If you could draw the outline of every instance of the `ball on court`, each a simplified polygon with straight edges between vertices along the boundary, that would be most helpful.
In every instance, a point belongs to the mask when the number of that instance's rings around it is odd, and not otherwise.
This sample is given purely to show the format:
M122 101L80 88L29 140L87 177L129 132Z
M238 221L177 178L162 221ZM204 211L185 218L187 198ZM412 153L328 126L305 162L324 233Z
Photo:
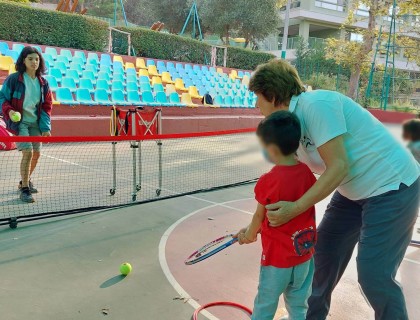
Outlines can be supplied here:
M16 112L11 116L11 120L14 122L19 122L21 119L21 114L18 112Z
M132 267L130 263L124 263L120 265L120 272L121 274L126 276L127 275L132 271Z

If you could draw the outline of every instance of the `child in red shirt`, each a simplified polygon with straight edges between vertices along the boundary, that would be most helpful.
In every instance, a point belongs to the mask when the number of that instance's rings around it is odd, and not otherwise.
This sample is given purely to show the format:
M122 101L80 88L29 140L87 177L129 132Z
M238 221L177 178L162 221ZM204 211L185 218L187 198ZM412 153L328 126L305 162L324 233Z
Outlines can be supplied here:
M253 320L273 320L277 309L280 295L284 295L285 304L288 311L290 320L305 320L308 307L307 301L312 292L312 281L314 270L313 258L314 248L316 237L315 208L311 207L297 217L278 227L271 227L266 214L266 205L282 201L296 201L315 183L316 179L308 167L304 164L297 161L295 155L301 136L301 128L298 118L292 113L285 111L280 111L274 113L259 124L257 131L264 153L270 162L275 164L271 171L262 176L255 187L255 197L258 203L257 209L249 226L241 230L237 235L240 244L247 244L256 241L258 232L261 232L262 246L260 277L258 292L254 303Z

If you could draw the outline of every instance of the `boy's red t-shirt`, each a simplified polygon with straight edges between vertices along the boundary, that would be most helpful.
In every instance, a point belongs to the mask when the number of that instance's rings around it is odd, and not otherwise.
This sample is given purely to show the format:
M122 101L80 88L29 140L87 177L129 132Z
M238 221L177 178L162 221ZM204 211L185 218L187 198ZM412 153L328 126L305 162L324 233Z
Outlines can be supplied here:
M261 266L273 266L279 268L289 268L300 264L310 259L314 252L314 248L310 245L311 239L316 240L315 206L311 208L285 224L278 227L270 227L267 215L262 223L261 232L262 244L263 250L261 258ZM299 162L296 166L276 166L269 172L260 178L255 187L255 199L262 205L272 204L281 201L295 202L308 191L317 180L307 165ZM306 246L311 247L309 250L305 250Z

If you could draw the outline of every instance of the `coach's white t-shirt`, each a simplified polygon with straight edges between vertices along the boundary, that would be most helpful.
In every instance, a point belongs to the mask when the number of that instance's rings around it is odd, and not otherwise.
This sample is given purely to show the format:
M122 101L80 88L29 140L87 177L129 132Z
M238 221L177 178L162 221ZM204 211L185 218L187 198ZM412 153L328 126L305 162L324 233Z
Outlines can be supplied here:
M337 189L342 195L352 200L357 200L379 195L392 190L398 190L401 182L409 186L416 181L420 174L420 167L409 151L393 137L391 133L374 117L366 110L349 98L337 92L321 90L302 93L298 96L293 96L290 103L289 110L297 115L300 120L302 128L302 136L298 154L299 158L308 165L315 173L322 174L325 170L325 165L316 149L339 135L343 135L344 144L346 149L350 167L349 173Z

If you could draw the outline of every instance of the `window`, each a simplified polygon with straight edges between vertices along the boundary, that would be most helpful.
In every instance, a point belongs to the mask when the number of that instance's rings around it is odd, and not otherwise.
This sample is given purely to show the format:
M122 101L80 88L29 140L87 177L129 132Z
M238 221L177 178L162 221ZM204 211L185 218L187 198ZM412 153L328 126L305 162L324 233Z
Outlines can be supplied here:
M316 0L315 2L315 6L327 9L332 10L343 12L345 11L345 7L347 3L347 0Z
M363 40L363 36L361 34L355 33L350 33L350 41L362 42Z

